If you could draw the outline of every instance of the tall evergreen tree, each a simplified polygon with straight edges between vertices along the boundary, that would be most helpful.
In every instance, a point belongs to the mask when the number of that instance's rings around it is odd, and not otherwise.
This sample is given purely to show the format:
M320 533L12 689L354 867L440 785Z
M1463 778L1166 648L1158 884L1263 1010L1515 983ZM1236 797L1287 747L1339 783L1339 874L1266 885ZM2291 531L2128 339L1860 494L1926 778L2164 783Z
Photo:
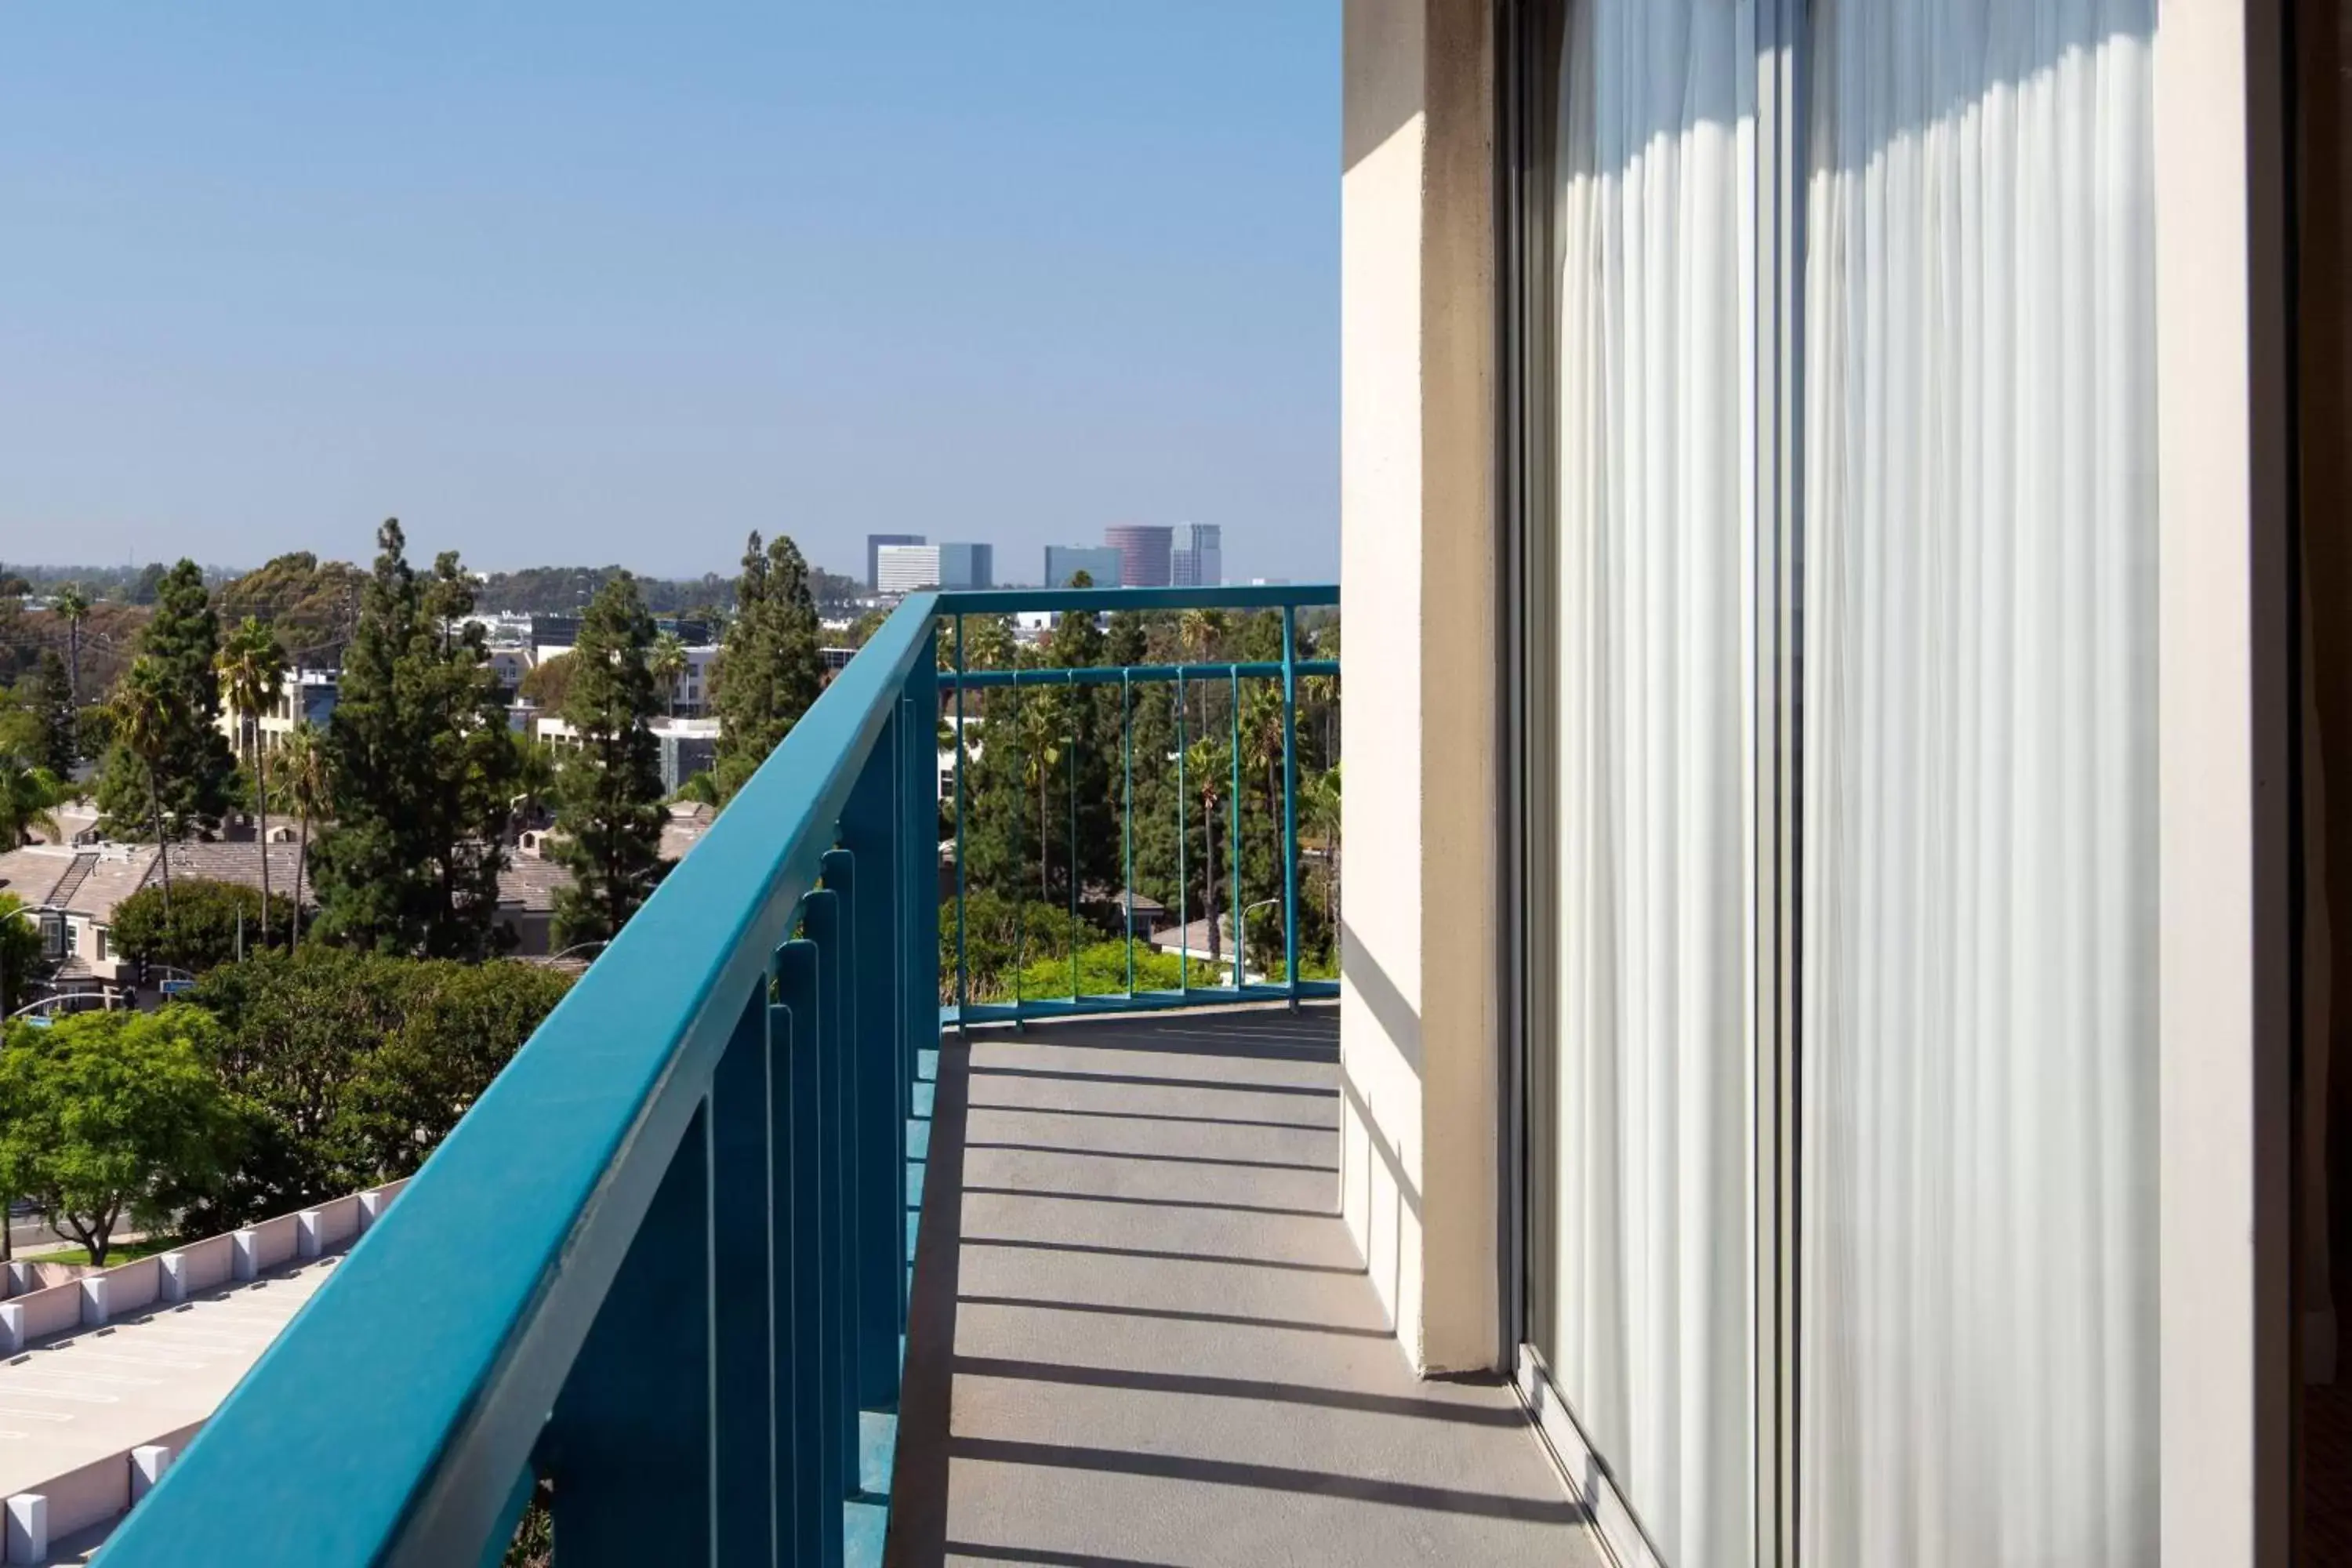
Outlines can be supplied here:
M562 862L573 873L574 886L559 894L554 917L554 942L559 948L614 937L651 891L662 869L658 853L663 816L658 745L647 724L665 710L664 694L650 668L656 638L634 579L625 573L605 584L583 621L564 715L580 742L562 762L557 787Z
M34 672L34 704L41 732L40 763L59 779L68 779L78 757L77 725L70 674L64 660L52 649L44 650Z
M135 837L154 822L164 837L176 840L215 828L236 799L236 762L218 723L221 707L215 661L220 644L219 627L199 566L185 558L159 577L154 614L140 636L140 657L149 661L164 700L165 714L155 756L141 757L119 742L109 751L97 795L108 832Z
M779 536L762 551L757 532L750 537L737 585L737 613L730 622L711 679L720 725L715 770L721 795L730 796L743 785L817 697L824 681L820 626L805 560L791 538Z
M439 557L430 576L420 577L405 561L404 535L395 519L383 526L331 720L323 739L331 820L315 847L313 878L320 906L317 934L356 947L391 952L472 958L490 952L514 755L498 683L480 626L456 627L472 607L471 586L453 552Z

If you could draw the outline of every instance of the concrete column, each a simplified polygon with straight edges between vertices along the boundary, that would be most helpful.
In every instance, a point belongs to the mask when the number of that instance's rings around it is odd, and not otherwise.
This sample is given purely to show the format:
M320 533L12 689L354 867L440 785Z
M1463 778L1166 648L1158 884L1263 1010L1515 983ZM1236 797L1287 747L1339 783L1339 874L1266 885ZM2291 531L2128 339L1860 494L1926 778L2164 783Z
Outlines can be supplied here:
M109 1312L110 1281L105 1275L82 1278L79 1282L80 1297L80 1321L83 1327L104 1327L108 1321Z
M22 1305L0 1304L0 1352L12 1353L25 1348L25 1314Z
M130 1454L130 1498L134 1506L158 1483L174 1458L173 1450L166 1446L150 1445L133 1448Z
M251 1226L234 1233L232 1240L233 1253L232 1271L234 1279L240 1281L252 1279L257 1277L257 1234Z
M163 1302L176 1304L184 1301L187 1296L187 1259L176 1251L159 1255L159 1297Z
M0 1550L0 1561L14 1564L39 1563L47 1557L49 1542L47 1498L40 1494L24 1492L5 1500L5 1550Z
M1342 581L1344 618L1360 629L1344 654L1354 700L1342 708L1349 859L1342 936L1343 1212L1407 1351L1424 1373L1503 1366L1498 1247L1500 1101L1496 823L1499 679L1494 216L1494 65L1486 0L1346 0L1342 186Z
M320 1257L322 1251L323 1215L320 1210L313 1209L299 1212L297 1215L297 1249L299 1257L306 1259Z

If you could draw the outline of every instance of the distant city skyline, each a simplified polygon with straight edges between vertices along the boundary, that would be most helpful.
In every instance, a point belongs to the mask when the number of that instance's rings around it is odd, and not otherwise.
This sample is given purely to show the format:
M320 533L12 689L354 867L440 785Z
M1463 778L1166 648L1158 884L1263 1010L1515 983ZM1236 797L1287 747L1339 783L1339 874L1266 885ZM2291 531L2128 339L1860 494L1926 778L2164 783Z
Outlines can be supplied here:
M12 7L0 29L0 205L7 211L10 284L1 300L0 559L63 565L177 559L248 567L291 550L364 563L382 519L400 517L417 561L454 548L477 570L613 563L664 578L733 572L747 532L790 533L827 571L863 576L867 532L992 542L1003 576L1034 571L1045 543L1096 540L1118 522L1221 524L1226 574L1334 575L1339 513L1339 6L1206 0L1180 7L990 5L772 9L721 0L659 10L583 0L554 28L532 13L425 1L359 14L268 5L252 27L225 27L201 8Z

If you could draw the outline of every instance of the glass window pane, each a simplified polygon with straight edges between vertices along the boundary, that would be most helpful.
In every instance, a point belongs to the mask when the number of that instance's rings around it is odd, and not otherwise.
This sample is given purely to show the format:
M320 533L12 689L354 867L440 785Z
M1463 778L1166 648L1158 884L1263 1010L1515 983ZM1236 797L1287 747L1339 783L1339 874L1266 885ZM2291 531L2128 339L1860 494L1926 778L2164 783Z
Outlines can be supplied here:
M2157 1561L2155 419L2150 0L1818 0L1812 9L1805 363L1805 690L1799 1558L1808 1564L2146 1564Z

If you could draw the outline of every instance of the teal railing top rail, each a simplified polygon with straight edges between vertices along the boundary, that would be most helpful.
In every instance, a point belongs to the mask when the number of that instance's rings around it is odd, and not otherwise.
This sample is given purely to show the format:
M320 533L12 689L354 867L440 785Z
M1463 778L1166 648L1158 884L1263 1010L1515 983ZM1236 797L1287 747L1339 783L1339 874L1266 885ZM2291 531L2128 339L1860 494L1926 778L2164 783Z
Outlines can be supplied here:
M684 1213L704 1217L654 1249L713 1314L700 1399L728 1402L726 1293L712 1282L725 1260L707 1244L730 1123L720 1068L792 983L786 958L819 923L804 916L818 888L842 882L841 924L848 926L845 820L896 788L897 815L866 816L869 844L897 839L901 918L866 961L866 984L898 987L907 1056L936 1025L936 920L919 906L937 890L918 870L933 847L919 784L935 791L935 627L942 616L1044 609L1280 608L1337 604L1335 587L1014 591L913 595L899 606L601 956L238 1386L105 1549L109 1564L495 1563L521 1510L549 1425L640 1236ZM655 1562L721 1555L725 1488L713 1470L688 1468L707 1495L654 1499L690 1550L564 1537L559 1485L559 1550L567 1562L633 1552ZM789 1382L810 1341L785 1336L793 1304L781 1217L775 1217L772 1353L755 1381ZM783 1162L786 1086L782 1065L790 1026L772 1022L776 1153L761 1155L779 1185L803 1167ZM701 1208L671 1206L687 1148L701 1149ZM780 1479L792 1454L780 1393L765 1427ZM897 1255L902 1237L894 1197L887 1235L852 1226L853 1244ZM774 1524L769 1555L795 1561L783 1524ZM644 1488L659 1488L663 1456L649 1446ZM612 1398L646 1397L646 1384L617 1377ZM710 1467L726 1466L713 1414ZM879 910L871 876L860 907ZM807 1319L840 1333L839 1317Z

